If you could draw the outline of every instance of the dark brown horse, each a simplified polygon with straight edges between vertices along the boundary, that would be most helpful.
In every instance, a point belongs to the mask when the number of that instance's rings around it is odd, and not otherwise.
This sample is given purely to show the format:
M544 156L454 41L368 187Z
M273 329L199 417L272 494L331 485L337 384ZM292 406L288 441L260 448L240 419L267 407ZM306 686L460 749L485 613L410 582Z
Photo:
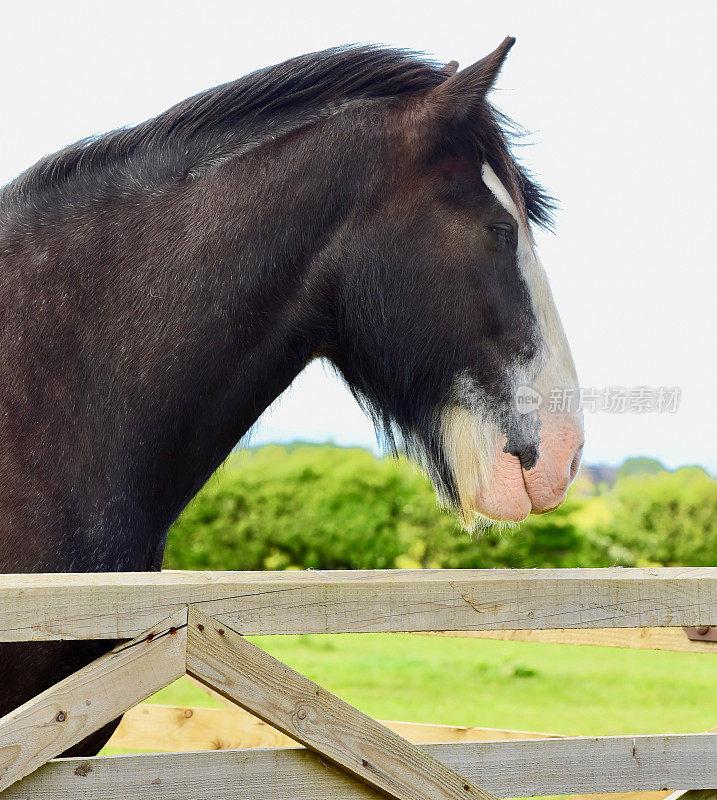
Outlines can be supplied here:
M579 462L583 427L578 416L523 411L515 397L522 391L544 399L554 387L576 386L570 352L531 236L530 223L546 224L551 202L510 156L504 118L485 100L513 40L507 39L495 52L461 72L389 48L343 48L301 57L198 95L143 124L79 143L38 163L1 191L0 210L0 572L159 570L168 527L264 410L314 357L329 358L392 445L402 447L427 470L442 500L470 523L478 516L514 521L559 505ZM1 715L99 655L108 642L0 645ZM76 754L97 752L112 726L73 749Z

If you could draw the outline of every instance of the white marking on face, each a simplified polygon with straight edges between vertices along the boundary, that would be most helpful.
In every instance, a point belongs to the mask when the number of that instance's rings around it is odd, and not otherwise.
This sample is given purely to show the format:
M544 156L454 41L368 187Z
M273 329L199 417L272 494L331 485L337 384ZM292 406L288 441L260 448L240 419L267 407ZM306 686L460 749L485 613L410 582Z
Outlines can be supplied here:
M503 452L506 439L497 422L497 414L492 402L469 376L458 376L453 389L455 400L444 411L442 423L444 451L456 482L460 503L460 514L466 523L475 511L497 519L519 519L530 511L530 506L523 483L523 474L517 459ZM536 355L529 365L510 365L508 376L515 398L522 387L529 387L541 394L543 411L548 407L552 389L577 389L577 377L571 353L544 269L538 258L529 229L525 225L515 203L491 167L486 163L482 169L483 180L497 200L514 218L518 227L517 264L527 288L536 322ZM546 451L554 440L559 440L567 428L582 431L582 415L574 413L569 420L554 414L548 419L541 413L541 440ZM542 469L528 470L534 480L534 474L542 478ZM507 412L518 416L516 407ZM558 479L548 481L558 484Z
M544 402L548 404L551 391L556 388L576 390L578 384L574 362L544 269L539 259L530 234L512 198L490 166L486 162L482 168L483 180L498 201L515 219L518 229L517 263L527 287L538 326L539 352L526 374L514 375L513 379L515 391L521 386L529 386L540 392Z

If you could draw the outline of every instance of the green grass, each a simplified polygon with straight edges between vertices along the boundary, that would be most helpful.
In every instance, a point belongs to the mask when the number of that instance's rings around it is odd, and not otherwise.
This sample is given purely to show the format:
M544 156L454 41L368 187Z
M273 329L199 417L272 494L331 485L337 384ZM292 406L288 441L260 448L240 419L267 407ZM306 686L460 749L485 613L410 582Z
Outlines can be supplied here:
M717 703L713 689L717 683L717 660L708 655L546 644L392 634L347 634L330 636L279 636L251 637L255 643L363 711L377 718L583 735L700 732L717 725ZM212 699L182 679L150 698L150 702L183 705L214 705Z

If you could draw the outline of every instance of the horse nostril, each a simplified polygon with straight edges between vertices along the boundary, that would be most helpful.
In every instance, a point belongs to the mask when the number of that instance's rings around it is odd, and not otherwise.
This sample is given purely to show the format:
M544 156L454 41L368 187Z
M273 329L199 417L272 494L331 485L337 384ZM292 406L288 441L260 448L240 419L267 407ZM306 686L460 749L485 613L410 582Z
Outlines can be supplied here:
M517 448L511 453L519 459L522 469L525 470L530 469L534 467L538 459L538 450L536 446L530 445L525 445L525 446Z

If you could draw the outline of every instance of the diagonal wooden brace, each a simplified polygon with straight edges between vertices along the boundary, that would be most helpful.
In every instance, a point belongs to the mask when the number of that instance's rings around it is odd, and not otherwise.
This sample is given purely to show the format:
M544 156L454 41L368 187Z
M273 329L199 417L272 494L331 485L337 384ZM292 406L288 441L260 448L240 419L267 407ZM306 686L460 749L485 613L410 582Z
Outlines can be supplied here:
M395 800L496 800L494 795L480 788L428 754L249 642L227 626L189 605L186 669L189 674L369 785Z
M131 641L123 643L110 652L56 684L0 719L0 791L28 774L184 674L186 669L187 611L186 607Z

